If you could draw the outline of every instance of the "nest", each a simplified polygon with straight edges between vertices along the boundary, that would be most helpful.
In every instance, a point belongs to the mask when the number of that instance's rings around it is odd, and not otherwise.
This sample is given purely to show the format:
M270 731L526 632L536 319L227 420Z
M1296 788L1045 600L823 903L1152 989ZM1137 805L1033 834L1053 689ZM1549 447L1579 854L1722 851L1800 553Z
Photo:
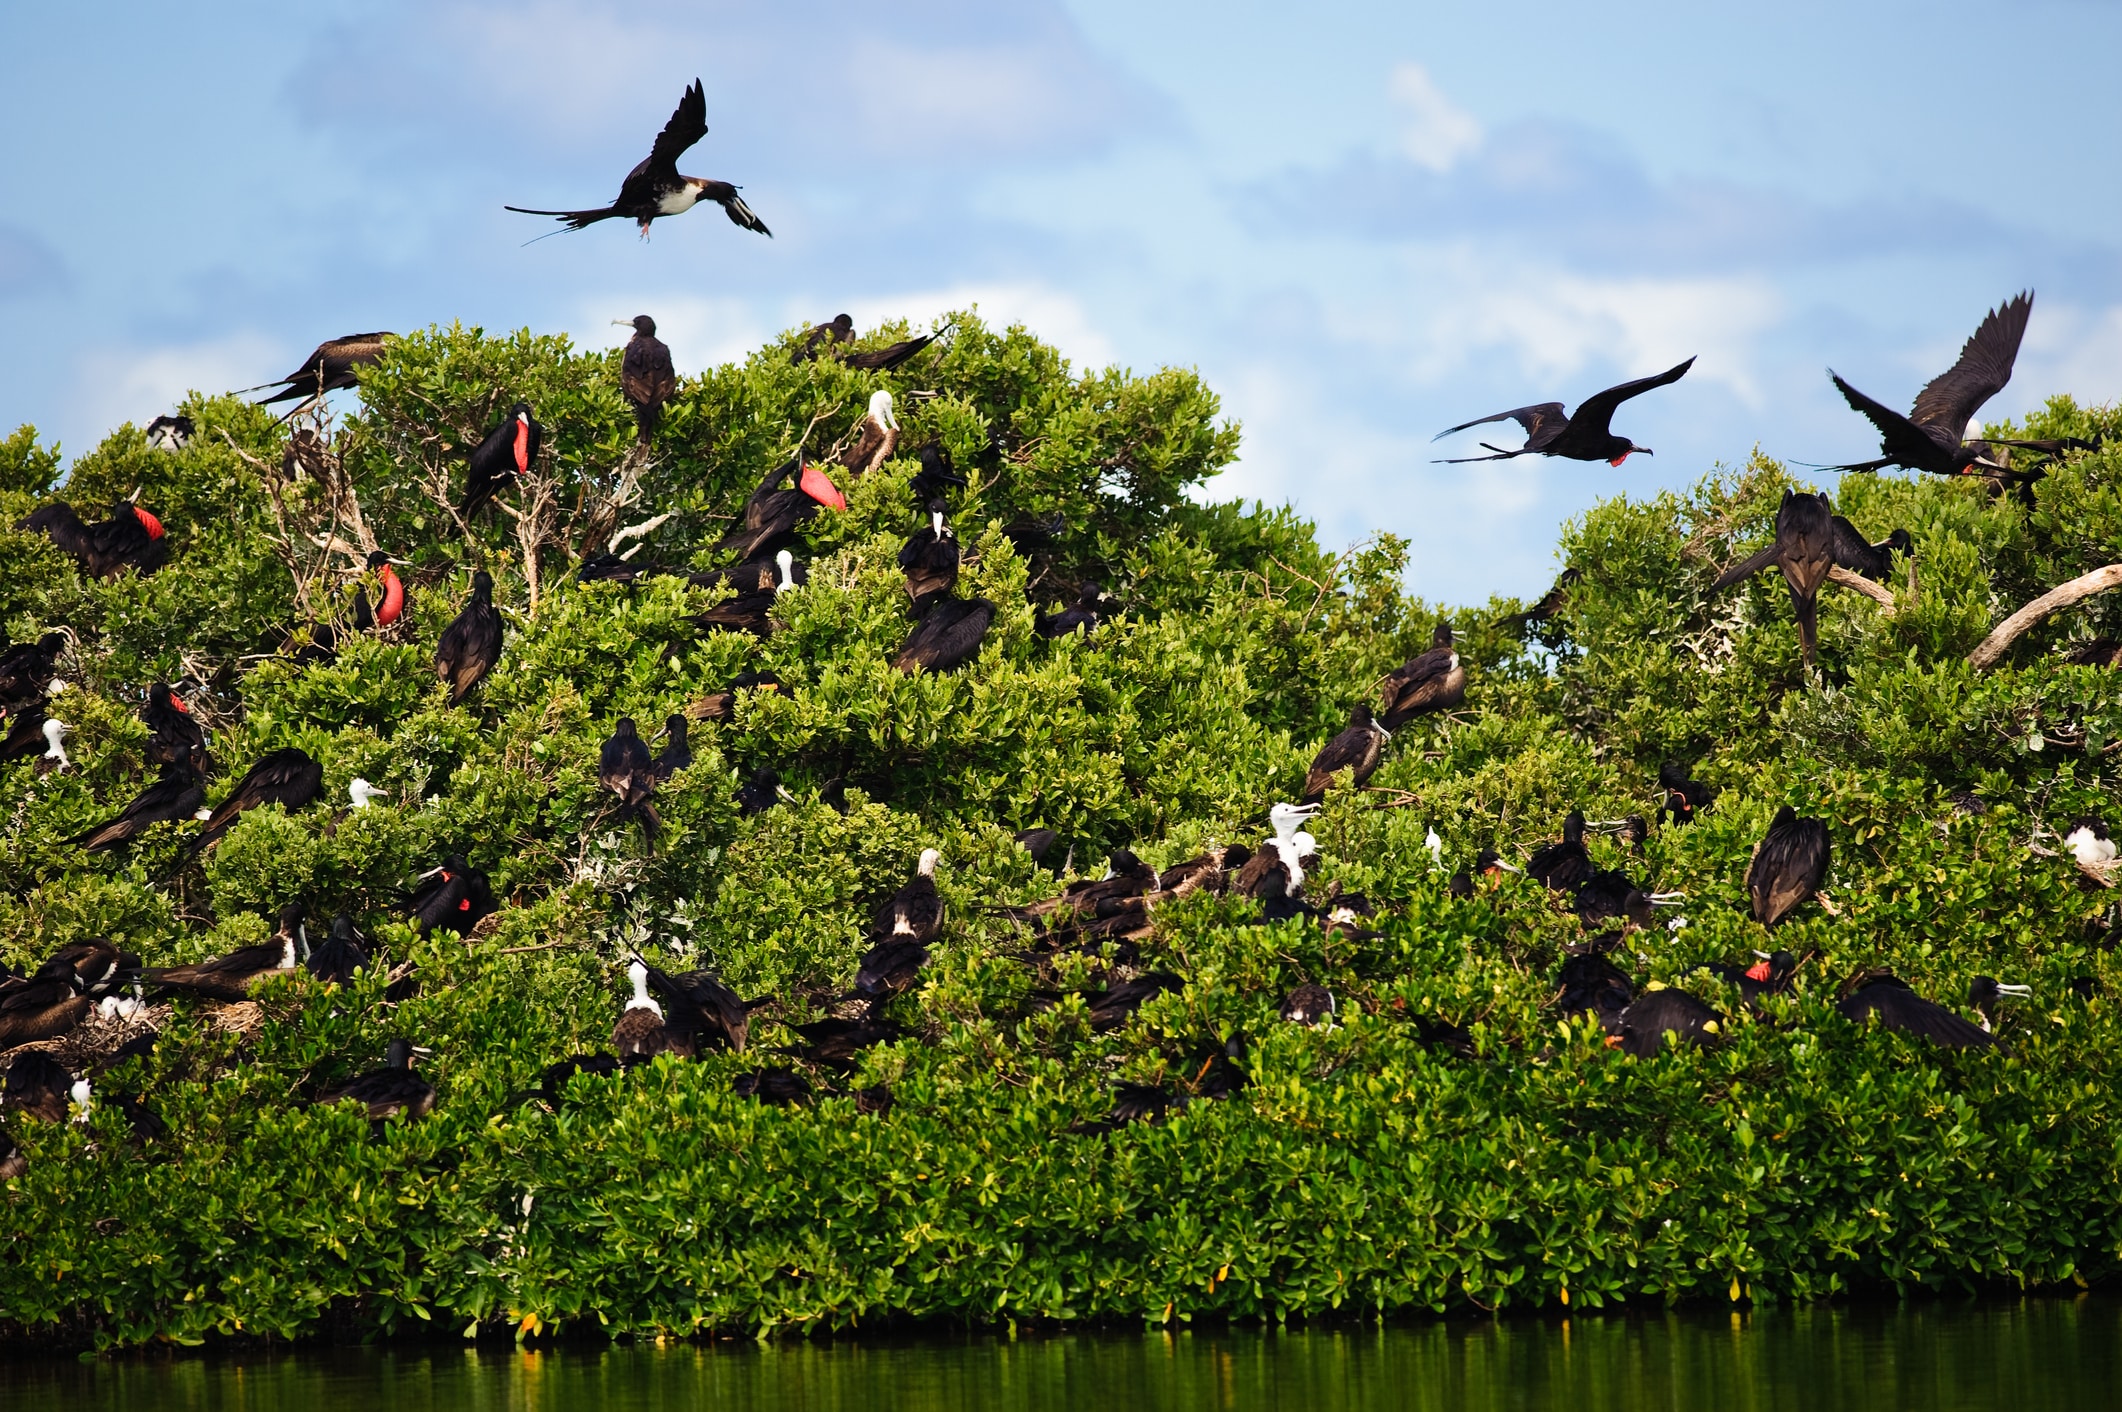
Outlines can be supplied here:
M51 1039L18 1046L8 1052L8 1058L24 1053L39 1052L48 1054L74 1074L100 1071L121 1047L137 1038L158 1032L171 1016L171 1007L166 1003L149 1005L129 1019L108 1019L95 1009L79 1024L65 1034Z
M252 1039L264 1026L267 1017L263 1007L258 1002L246 1000L215 1005L208 1011L209 1019L217 1032L234 1035L245 1041Z

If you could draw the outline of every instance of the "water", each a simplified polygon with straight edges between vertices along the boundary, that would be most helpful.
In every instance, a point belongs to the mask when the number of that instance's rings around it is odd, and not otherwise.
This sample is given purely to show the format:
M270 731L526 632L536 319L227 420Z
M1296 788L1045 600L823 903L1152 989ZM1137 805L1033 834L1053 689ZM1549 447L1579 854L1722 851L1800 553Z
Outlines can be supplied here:
M115 1412L146 1408L225 1412L534 1412L587 1409L603 1412L867 1412L871 1409L1101 1412L1105 1409L1567 1409L1571 1412L1656 1408L1734 1412L1935 1409L2087 1410L2122 1405L2122 1299L2086 1298L1973 1305L1766 1312L1750 1316L1630 1315L1536 1322L1415 1324L1376 1329L891 1340L522 1351L418 1347L263 1356L0 1362L0 1407L9 1412Z

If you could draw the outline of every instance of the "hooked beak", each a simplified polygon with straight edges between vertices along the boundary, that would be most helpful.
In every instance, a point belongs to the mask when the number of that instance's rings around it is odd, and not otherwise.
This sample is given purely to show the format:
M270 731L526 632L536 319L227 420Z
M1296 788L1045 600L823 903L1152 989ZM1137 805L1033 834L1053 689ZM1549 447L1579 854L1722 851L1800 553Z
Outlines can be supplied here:
M1996 987L1997 992L2001 995L2019 998L2030 997L2033 992L2031 985L2019 984L2007 984L1999 983Z

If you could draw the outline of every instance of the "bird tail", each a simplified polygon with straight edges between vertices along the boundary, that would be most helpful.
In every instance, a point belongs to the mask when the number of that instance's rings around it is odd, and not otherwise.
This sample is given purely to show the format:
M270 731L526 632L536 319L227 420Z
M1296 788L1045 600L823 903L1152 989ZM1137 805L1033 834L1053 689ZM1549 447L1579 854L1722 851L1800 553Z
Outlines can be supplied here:
M547 210L506 206L506 210L520 213L554 217L570 230L580 230L599 221L618 215L616 208L611 207L571 211Z
M653 403L642 403L634 408L637 424L637 436L638 444L645 446L649 445L660 422L661 407Z
M1801 595L1794 587L1791 591L1795 617L1797 621L1805 665L1809 668L1815 664L1816 650L1816 617L1817 597L1816 593Z

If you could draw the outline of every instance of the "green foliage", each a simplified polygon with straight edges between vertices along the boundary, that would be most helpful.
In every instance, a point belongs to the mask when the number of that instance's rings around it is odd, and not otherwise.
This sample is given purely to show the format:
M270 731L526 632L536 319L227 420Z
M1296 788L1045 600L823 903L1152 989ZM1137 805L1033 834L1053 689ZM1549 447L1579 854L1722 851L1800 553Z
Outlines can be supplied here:
M1237 432L1192 373L1079 373L1029 334L959 315L952 335L892 374L790 361L794 335L682 384L651 456L637 454L612 355L454 326L403 337L362 381L363 410L322 434L324 471L289 472L287 430L231 398L188 401L200 435L172 456L126 427L67 469L25 429L0 445L0 612L15 639L63 623L71 772L0 766L0 958L18 966L100 934L167 965L262 940L282 903L302 901L317 932L342 908L420 990L393 1004L376 972L339 991L299 977L270 986L243 1034L181 999L154 1053L98 1080L155 1106L171 1135L141 1143L111 1102L63 1129L10 1118L30 1167L0 1190L0 1314L7 1336L111 1345L426 1327L650 1333L850 1327L882 1320L1283 1319L1330 1312L1815 1298L1853 1290L2055 1285L2112 1278L2122 1257L2116 962L2097 943L2110 907L2055 850L2055 832L2111 803L2122 700L2111 669L2062 665L2074 643L2122 633L2122 596L2057 614L1984 675L1964 655L2007 610L2122 553L2117 450L2070 457L2021 501L1971 481L1846 477L1837 503L1873 540L1905 525L1918 550L1893 612L1839 588L1821 600L1821 672L1802 672L1786 593L1773 575L1713 594L1719 568L1765 541L1787 473L1762 459L1678 493L1601 503L1563 534L1573 584L1530 640L1520 602L1443 610L1403 594L1406 545L1388 536L1333 554L1288 510L1191 499L1236 452ZM1473 682L1463 711L1403 728L1370 789L1330 795L1314 877L1387 903L1367 939L1258 920L1254 903L1201 893L1165 906L1132 964L1185 978L1117 1031L1094 1033L1085 1000L1125 971L1120 953L1065 958L1035 977L1004 908L1054 891L1011 836L1051 826L1078 877L1125 845L1158 866L1259 834L1323 740L1448 615ZM848 437L875 387L895 392L907 450L938 441L971 482L952 510L968 552L961 588L999 605L979 659L958 674L905 676L888 665L909 627L896 550L920 519L901 454L809 526L810 572L763 641L693 625L716 595L677 576L581 585L567 571L603 541L571 507L613 497L630 522L668 513L640 557L701 568L758 479L803 440L814 459ZM1486 846L1520 862L1573 806L1600 820L1655 813L1663 759L1685 759L1721 796L1700 822L1592 853L1684 903L1681 929L1633 934L1616 958L1642 982L1685 986L1728 1013L1723 1046L1632 1061L1550 1008L1554 970L1584 929L1548 892L1516 875L1457 900L1444 878ZM92 858L67 845L147 782L136 710L149 682L185 673L218 765L211 801L262 751L300 744L326 771L318 806L248 814L199 866L176 872L191 822ZM785 1111L732 1094L850 986L875 906L935 846L949 922L919 987L890 1007L905 1032ZM513 1101L553 1059L606 1045L633 948L668 966L710 965L752 997L754 1050L574 1080L558 1110ZM1767 946L1741 885L1750 849L1783 802L1830 823L1833 907L1804 908L1775 939L1808 958L1794 991L1753 1017L1698 967ZM2035 986L2006 1022L2011 1051L1955 1053L1845 1023L1830 1003L1842 977L1874 964L1954 1003L1977 973ZM561 514L534 599L513 520L456 520L464 454L519 396L537 407ZM693 730L694 764L660 787L654 852L597 783L597 748L621 714L648 730L749 668L783 682ZM171 530L172 563L153 578L94 583L13 522L57 493L94 512L135 487ZM343 606L356 555L314 568L318 535L354 534L340 477L376 541L416 564L408 620L312 663L279 648ZM359 1115L306 1100L376 1061L394 1033L428 1046L438 1109L371 1142ZM429 663L477 565L495 572L508 635L499 668L453 711ZM1153 1124L1097 1132L1117 1081L1185 1086L1206 1052L1243 1033L1251 1085ZM489 872L503 910L468 941L407 926L405 893L453 849ZM1096 576L1121 609L1091 637L1047 642L1032 623ZM2057 398L2024 434L2113 435L2119 417ZM1335 989L1337 1026L1283 1025L1280 999L1304 981ZM734 789L760 765L779 772L785 801L746 818ZM1476 1058L1425 1047L1418 1018L1465 1025ZM1058 512L1059 545L1022 551L1005 530ZM858 1114L854 1089L889 1082L890 1114ZM361 814L343 804L356 775L387 793Z

